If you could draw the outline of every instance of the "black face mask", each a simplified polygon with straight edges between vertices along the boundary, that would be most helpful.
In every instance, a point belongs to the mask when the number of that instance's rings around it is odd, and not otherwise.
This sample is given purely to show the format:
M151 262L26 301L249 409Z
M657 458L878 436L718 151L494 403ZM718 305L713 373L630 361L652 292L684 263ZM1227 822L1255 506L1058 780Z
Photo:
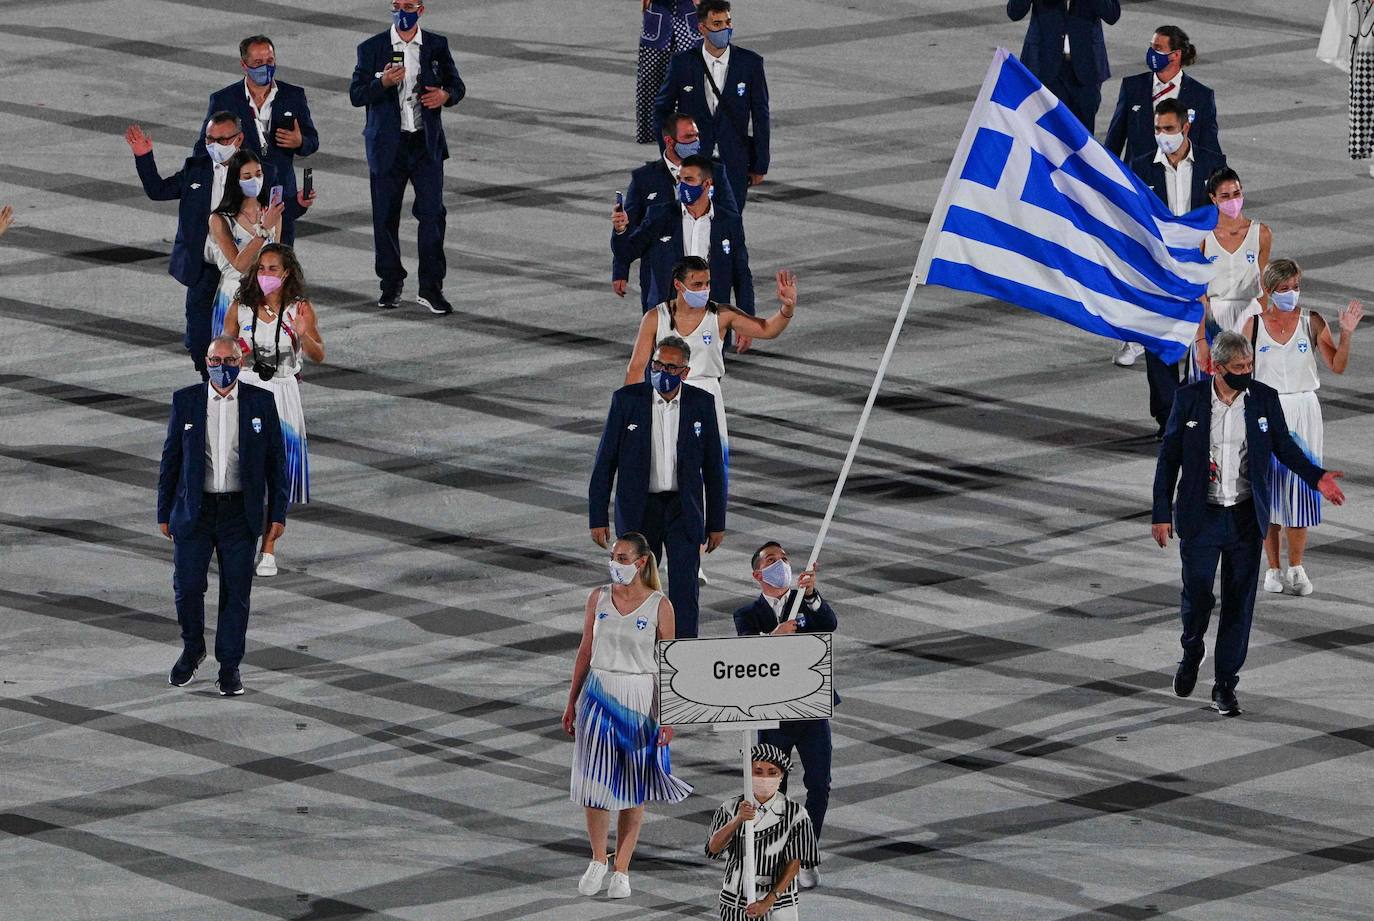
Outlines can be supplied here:
M1247 390L1252 380L1252 373L1237 374L1235 373L1227 372L1222 376L1228 386L1237 391L1243 392Z

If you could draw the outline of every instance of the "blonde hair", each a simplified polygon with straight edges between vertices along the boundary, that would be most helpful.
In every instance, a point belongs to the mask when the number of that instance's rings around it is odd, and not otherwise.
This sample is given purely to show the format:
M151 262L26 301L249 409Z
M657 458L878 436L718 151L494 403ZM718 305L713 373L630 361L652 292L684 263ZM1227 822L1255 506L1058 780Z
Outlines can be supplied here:
M1262 275L1261 282L1265 293L1272 293L1281 284L1291 279L1301 276L1302 271L1299 265L1293 260L1285 258L1271 260L1266 266Z
M646 558L646 562L640 574L640 581L652 591L661 591L657 560L646 538L638 532L627 532L619 537L617 542L625 542L631 545L638 555Z

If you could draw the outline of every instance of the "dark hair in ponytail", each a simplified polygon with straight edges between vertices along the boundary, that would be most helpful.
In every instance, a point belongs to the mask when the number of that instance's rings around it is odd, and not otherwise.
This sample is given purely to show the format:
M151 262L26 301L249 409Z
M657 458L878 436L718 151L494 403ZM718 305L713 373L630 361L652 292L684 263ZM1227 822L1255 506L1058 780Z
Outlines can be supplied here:
M1155 33L1166 37L1169 41L1170 51L1181 51L1180 64L1185 67L1190 66L1196 61L1197 53L1196 47L1192 45L1187 34L1180 27L1172 25L1166 25L1156 28Z
M1206 191L1209 196L1215 196L1221 185L1232 180L1241 186L1241 180L1237 172L1229 167L1221 167L1211 174L1206 183Z

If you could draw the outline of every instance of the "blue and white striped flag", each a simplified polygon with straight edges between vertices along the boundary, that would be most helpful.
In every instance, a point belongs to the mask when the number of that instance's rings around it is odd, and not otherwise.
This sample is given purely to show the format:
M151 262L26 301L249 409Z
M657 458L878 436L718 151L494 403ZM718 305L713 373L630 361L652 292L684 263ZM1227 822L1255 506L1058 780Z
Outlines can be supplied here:
M1176 218L1154 192L1089 134L1076 117L1007 50L998 49L968 122L925 235L917 265L917 281L983 294L1043 313L1105 337L1142 343L1167 363L1181 359L1194 338L1203 309L1200 299L1215 271L1199 247L1218 217L1212 205Z

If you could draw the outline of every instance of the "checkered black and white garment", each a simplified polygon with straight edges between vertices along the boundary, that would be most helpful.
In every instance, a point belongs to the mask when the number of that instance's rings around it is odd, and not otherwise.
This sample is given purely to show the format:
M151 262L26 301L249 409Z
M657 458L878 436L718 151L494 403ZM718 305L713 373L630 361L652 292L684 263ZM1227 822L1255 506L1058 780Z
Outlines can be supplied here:
M1346 22L1350 47L1349 154L1352 159L1367 159L1374 155L1374 0L1352 0Z
M681 4L673 4L676 8L672 15L672 36L667 48L654 48L640 41L636 86L636 143L650 143L658 140L653 114L653 101L665 78L669 61L674 54L700 46L703 40L696 28L695 14L688 15L683 9Z

